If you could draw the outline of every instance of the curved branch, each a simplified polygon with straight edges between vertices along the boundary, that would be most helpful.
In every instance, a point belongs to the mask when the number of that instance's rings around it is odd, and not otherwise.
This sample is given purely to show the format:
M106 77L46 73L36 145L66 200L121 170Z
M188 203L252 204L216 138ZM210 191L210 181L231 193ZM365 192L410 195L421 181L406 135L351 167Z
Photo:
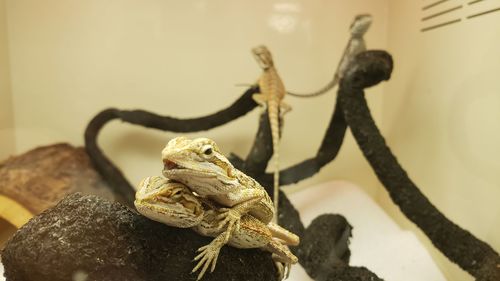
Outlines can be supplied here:
M445 217L425 196L408 176L386 144L385 140L378 129L370 113L364 94L363 89L370 81L363 80L367 73L375 73L379 76L390 75L392 68L392 59L388 53L381 51L372 51L359 54L355 61L356 65L347 72L341 84L339 91L340 102L347 122L360 148L381 182L386 188L395 204L399 206L402 212L423 231L436 247L453 262L479 280L500 280L500 256L488 244L480 240Z
M132 207L135 195L135 191L123 174L105 155L97 143L97 138L100 131L107 123L115 119L119 119L124 122L167 131L178 132L191 132L207 130L227 123L236 119L244 115L253 109L258 105L252 100L252 95L258 91L258 88L249 88L243 95L227 108L210 115L198 118L184 119L179 119L166 116L162 116L141 110L135 110L131 111L114 109L114 108L104 110L95 116L88 124L84 134L85 143L85 147L95 168L103 177L107 181L120 202Z
M248 89L241 97L228 107L213 114L201 117L182 119L159 115L142 110L131 110L133 111L122 110L118 111L118 117L125 122L159 130L174 132L194 132L208 130L223 125L240 117L246 114L255 108L257 105L251 96L259 91L257 87L253 87Z
M107 158L97 144L97 136L99 132L104 126L106 124L112 120L119 119L119 110L111 108L112 109L107 109L101 112L92 119L87 126L84 134L85 144L85 148L95 168L107 183L108 183L116 197L116 200L132 208L135 195L135 190L126 179L122 172Z
M280 172L280 186L294 184L319 172L325 165L334 160L338 153L342 144L347 129L347 125L339 98L338 96L336 104L328 127L326 131L321 145L315 157L310 158L285 169ZM361 83L360 87L365 88L373 86L385 80L389 79L390 70L388 76L386 72L375 71L369 71L362 73L361 77L356 77L358 84ZM271 138L268 126L266 128L265 120L261 118L259 129L257 137L262 138L254 143L270 143L266 146L261 146L268 149L264 152L269 157L260 157L260 159L269 159L272 155L272 151ZM256 177L262 185L267 187L272 186L273 173L267 173ZM262 165L265 171L267 161L252 165ZM356 67L356 65L366 63L361 61L353 64L351 67ZM272 195L271 187L267 190Z
M337 101L328 127L326 131L321 145L318 151L314 157L305 160L299 163L280 171L280 186L293 184L312 176L317 173L327 164L335 159L342 145L347 128L341 108L337 97ZM273 178L273 173L266 173L255 177L264 187L272 186ZM270 131L269 133L257 134L257 136L261 138L260 142L271 143ZM272 145L267 145L266 148L269 148L264 152L269 156L261 158L269 160L272 155ZM264 123L262 119L258 130L269 130ZM260 165L264 165L264 170L267 165L267 161L264 163L260 163ZM271 188L269 188L270 196L272 196Z

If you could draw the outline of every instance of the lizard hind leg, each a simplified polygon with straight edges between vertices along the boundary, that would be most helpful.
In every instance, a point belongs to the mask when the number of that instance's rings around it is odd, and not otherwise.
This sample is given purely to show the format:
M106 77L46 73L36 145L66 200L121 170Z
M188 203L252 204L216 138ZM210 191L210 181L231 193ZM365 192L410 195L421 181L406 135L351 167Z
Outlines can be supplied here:
M290 268L290 264L283 263L278 261L275 261L274 263L277 270L278 280L283 280L288 278L289 276Z
M298 258L292 253L286 245L282 244L278 238L273 238L263 249L272 253L272 257L275 263L279 276L279 280L286 279L290 273L290 269L292 264L296 264L298 262Z
M300 239L297 235L282 227L277 224L271 222L267 225L268 229L271 231L271 234L275 240L279 241L280 243L285 245L296 246L300 243Z
M257 93L259 94L254 94L252 95L252 99L259 105L265 108L266 106L267 108L268 96L261 93Z
M284 115L292 110L292 107L290 105L283 101L281 101L279 106L280 112L280 118L283 118Z

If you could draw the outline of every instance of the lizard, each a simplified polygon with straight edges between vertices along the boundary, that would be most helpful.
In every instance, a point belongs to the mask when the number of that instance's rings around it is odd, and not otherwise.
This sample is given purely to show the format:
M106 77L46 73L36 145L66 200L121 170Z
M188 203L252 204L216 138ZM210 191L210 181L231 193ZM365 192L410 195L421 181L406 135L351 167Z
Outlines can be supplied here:
M274 173L273 200L275 208L275 212L273 220L276 223L278 219L279 193L279 149L280 127L280 122L285 114L291 110L291 107L283 101L286 91L283 83L276 69L270 52L267 47L262 45L252 49L252 53L263 71L257 82L260 93L254 94L252 97L256 103L265 108L267 108L271 131L274 162Z
M185 137L178 137L169 141L162 151L162 159L164 166L162 173L167 179L183 183L195 194L206 201L211 201L224 206L220 209L218 229L227 226L221 235L225 244L230 238L232 233L239 230L242 216L248 214L259 220L266 225L273 220L275 209L272 201L264 188L254 179L235 168L223 154L213 140L206 138L197 138L192 140ZM203 255L208 257L208 263L217 259L218 252L217 248L223 247L220 242L214 240L211 247L201 249Z
M354 58L358 54L366 50L366 45L365 41L363 37L370 27L373 19L371 15L367 14L363 14L361 15L357 15L354 20L350 26L350 38L345 48L342 56L332 80L325 86L317 91L307 94L302 94L291 92L287 92L287 94L296 97L306 98L311 97L315 97L323 94L327 92L334 87L339 83L340 79L342 79L347 68L350 63Z
M215 237L216 243L212 243L208 246L216 247L216 256L223 243L223 230L219 229L217 217L220 213L219 207L209 201L205 201L192 193L184 184L167 179L160 176L154 176L143 179L139 185L134 203L139 213L151 219L174 227L189 228L204 236ZM238 231L234 232L227 243L233 247L245 249L250 248L260 248L271 253L277 267L280 280L289 273L291 264L297 263L298 259L288 249L287 245L297 245L300 239L294 234L272 222L267 225L250 215L244 215L241 219L241 225ZM192 272L200 270L197 280L201 279L211 265L211 273L215 268L217 259L209 260L208 256L200 254L193 260L200 260ZM202 252L209 249L201 247Z

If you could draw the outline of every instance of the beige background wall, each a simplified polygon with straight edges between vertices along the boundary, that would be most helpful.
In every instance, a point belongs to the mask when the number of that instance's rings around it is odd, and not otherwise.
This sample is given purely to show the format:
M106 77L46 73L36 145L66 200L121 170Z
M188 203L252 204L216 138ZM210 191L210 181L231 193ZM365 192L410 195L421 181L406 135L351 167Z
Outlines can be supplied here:
M250 52L251 48L259 44L266 44L274 54L276 64L287 87L296 91L314 90L329 82L348 38L348 28L354 16L359 13L372 13L376 19L368 38L371 47L385 48L387 40L387 1L360 0L348 1L121 1L7 0L15 122L17 151L24 151L36 145L64 141L82 145L84 127L93 115L107 107L130 109L138 108L178 117L193 117L212 113L230 104L245 90L236 83L253 83L261 73ZM124 171L133 183L137 183L143 176L160 173L159 151L174 134L157 132L115 122L105 129L101 139L102 146ZM287 99L295 109L287 115L282 145L282 165L287 166L314 155L320 143L333 109L335 98L333 93L316 99ZM360 183L374 196L374 177L350 137L337 161L323 170L316 178L302 182L303 186L333 178L346 178ZM257 127L258 110L222 128L192 136L206 136L215 139L226 153L233 151L245 156L250 147ZM383 87L376 87L369 95L377 113L380 107Z
M490 243L496 250L500 250L500 178L498 160L500 156L500 85L499 81L500 65L500 12L471 19L465 19L469 15L500 6L498 1L487 1L470 6L464 1L452 1L422 12L421 7L437 1L406 1L394 0L390 2L389 21L389 50L393 55L396 63L393 77L385 88L382 114L383 130L393 151L413 179L434 204L452 220ZM452 264L429 245L449 280L473 280ZM383 206L402 224L414 229L389 200L386 192L381 189L378 197ZM463 8L442 17L437 17L422 25L421 18L456 6L463 3ZM455 19L460 18L462 22L426 32L419 32L422 27Z
M269 46L285 83L290 90L306 91L315 89L328 81L347 41L347 29L354 15L366 12L374 14L375 22L367 37L370 48L388 49L394 56L396 64L392 80L368 91L370 106L391 147L414 180L438 207L450 218L499 249L500 177L497 173L500 135L499 124L500 85L496 76L500 69L500 58L498 54L500 13L463 22L430 32L420 33L421 4L433 1L372 0L330 1L126 1L0 0L0 115L0 132L14 122L16 135L1 138L0 156L13 152L20 153L35 146L63 141L82 146L84 128L91 117L104 108L142 109L178 117L191 117L209 114L230 104L244 91L234 84L255 82L260 71L249 51L251 47L263 43ZM113 122L104 130L100 140L103 148L124 171L133 183L137 183L143 176L160 173L159 152L166 141L176 135ZM332 93L319 98L310 100L287 98L295 109L287 115L282 146L281 166L287 166L314 155L331 115L335 98ZM323 169L317 176L291 188L296 188L331 179L347 179L360 185L386 209L402 226L414 229L391 203L349 134L336 162ZM207 136L216 140L226 152L247 153L255 133L258 115L256 111L224 127L190 136ZM472 280L430 247L449 280ZM463 18L474 8L466 5L459 16Z
M7 40L7 24L5 0L0 0L0 161L15 152L15 143L13 127L13 109L11 97L10 81L9 56Z

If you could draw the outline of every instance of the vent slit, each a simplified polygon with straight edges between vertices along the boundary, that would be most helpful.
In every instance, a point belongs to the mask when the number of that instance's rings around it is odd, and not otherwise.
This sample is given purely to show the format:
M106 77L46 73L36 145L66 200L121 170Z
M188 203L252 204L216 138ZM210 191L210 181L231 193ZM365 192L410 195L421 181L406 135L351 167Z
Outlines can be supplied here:
M456 20L449 21L442 23L427 27L421 29L421 32L425 32L431 30L441 27L449 25L460 22L462 20L460 19L454 19Z
M500 11L500 7L498 8L497 8L489 10L475 14L468 16L467 15L467 19L469 19L484 15L489 14L491 13Z
M472 5L477 3L485 1L486 0L475 0L470 2L469 1L468 5Z
M461 9L464 6L460 5L440 12L430 15L426 17L422 18L422 21L424 21L440 16L451 12L457 10Z
M448 0L441 0L423 7L422 10L426 10L430 8L434 7L445 2L450 1Z

